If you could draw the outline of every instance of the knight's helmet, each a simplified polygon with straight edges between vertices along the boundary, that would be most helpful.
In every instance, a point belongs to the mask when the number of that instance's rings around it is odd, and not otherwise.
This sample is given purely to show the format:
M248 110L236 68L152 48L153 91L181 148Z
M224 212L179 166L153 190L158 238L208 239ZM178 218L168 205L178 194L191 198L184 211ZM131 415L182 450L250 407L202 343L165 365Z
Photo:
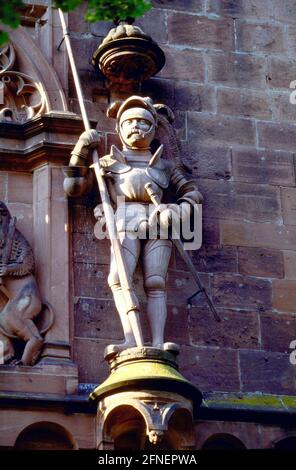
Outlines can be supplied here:
M153 101L148 97L142 97L134 95L128 98L123 102L115 102L109 109L106 116L116 119L116 129L119 134L123 144L129 148L129 144L125 140L123 134L122 136L121 127L124 121L135 118L142 119L149 122L150 126L149 130L145 133L144 138L147 142L147 146L148 148L155 135L157 124L158 119L157 112L153 104Z

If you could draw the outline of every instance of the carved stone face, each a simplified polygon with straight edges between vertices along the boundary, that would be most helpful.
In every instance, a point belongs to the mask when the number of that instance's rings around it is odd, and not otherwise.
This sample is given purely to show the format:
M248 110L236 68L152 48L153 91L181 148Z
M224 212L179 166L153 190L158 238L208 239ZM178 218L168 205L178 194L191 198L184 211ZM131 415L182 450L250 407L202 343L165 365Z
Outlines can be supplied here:
M0 202L0 248L3 247L6 241L7 230L11 217L9 212L6 206L3 202Z
M128 148L137 149L142 149L149 148L155 134L155 121L152 115L148 111L141 108L131 108L124 112L121 117L120 121L119 130L120 136L122 140L124 145Z

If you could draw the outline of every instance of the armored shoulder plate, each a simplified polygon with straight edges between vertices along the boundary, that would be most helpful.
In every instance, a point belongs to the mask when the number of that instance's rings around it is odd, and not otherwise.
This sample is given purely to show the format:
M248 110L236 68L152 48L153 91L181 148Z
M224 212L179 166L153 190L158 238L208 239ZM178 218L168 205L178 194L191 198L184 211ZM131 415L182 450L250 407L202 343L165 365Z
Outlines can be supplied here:
M151 159L148 166L146 170L147 175L157 184L163 189L166 189L169 185L172 172L174 168L174 164L169 161L161 159L161 155L163 150L163 145L161 145Z
M110 172L119 174L124 173L130 171L131 167L131 166L127 164L125 157L119 149L113 145L112 144L110 154L104 156L104 157L100 158L100 163L101 167Z

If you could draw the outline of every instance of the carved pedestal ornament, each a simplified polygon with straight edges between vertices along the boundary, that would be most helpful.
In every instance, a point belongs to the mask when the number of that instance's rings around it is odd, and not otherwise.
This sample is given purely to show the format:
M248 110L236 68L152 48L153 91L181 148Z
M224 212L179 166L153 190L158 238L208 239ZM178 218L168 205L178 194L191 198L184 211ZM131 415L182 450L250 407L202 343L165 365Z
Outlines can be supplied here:
M44 341L42 335L48 331L54 322L54 314L51 306L47 303L42 303L34 274L34 258L31 248L26 240L16 227L16 218L11 216L5 204L0 201L0 338L3 354L2 363L29 365L34 365L40 355ZM42 311L46 312L46 325L39 330L34 321ZM20 358L16 357L14 340L21 340L25 345Z
M14 122L23 123L30 120L34 117L38 116L45 111L46 103L42 85L29 76L21 72L14 70L16 59L15 51L12 44L8 43L0 49L0 122Z
M159 448L174 449L189 449L194 447L193 415L196 415L202 399L200 391L182 376L178 370L176 356L170 352L148 347L127 349L109 360L111 374L108 379L91 393L90 398L98 402L98 420L97 449L120 449L124 443L125 448L136 449L149 449L149 445Z

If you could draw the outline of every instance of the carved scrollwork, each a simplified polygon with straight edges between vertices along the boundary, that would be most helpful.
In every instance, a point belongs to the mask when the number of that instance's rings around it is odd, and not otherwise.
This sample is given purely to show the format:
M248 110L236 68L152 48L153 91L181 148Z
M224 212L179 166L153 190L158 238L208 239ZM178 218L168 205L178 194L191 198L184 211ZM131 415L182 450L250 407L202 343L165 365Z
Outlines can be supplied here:
M28 75L13 69L16 61L16 55L13 47L10 43L0 48L0 121L23 123L42 113L45 108L45 98L42 85Z

